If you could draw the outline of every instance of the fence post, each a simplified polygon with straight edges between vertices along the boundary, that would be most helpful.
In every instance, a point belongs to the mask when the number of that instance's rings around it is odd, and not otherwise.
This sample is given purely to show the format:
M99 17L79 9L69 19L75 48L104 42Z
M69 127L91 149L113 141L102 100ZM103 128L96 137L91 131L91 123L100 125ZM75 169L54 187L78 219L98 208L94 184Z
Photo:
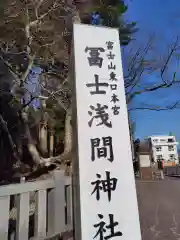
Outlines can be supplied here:
M53 174L54 179L55 183L55 187L49 192L48 197L48 235L56 234L57 233L61 233L65 231L65 180L64 171L56 170L55 170Z
M3 196L5 197L0 197L0 239L3 240L7 240L8 238L8 233L9 217L9 210L10 200L10 196Z
M69 183L71 184L67 186L67 220L68 230L72 230L73 224L73 218L72 203L72 183Z
M16 198L17 202L17 214L16 231L16 240L28 240L29 228L29 195L30 197L29 192L24 192L26 193L22 193Z
M46 236L46 221L47 201L47 190L39 190L36 194L36 204L35 221L35 237L41 237L41 238Z

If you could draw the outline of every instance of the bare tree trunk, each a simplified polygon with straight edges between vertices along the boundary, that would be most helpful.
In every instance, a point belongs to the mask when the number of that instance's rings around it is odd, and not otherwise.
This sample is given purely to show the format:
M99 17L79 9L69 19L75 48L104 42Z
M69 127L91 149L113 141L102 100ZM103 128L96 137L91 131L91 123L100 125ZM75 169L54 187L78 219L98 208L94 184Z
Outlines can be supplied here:
M31 136L31 135L28 124L26 123L25 122L26 126L26 135L28 139L28 143L27 146L29 151L36 166L41 164L41 158L37 149L35 145Z
M46 158L42 158L40 157L35 145L32 142L28 144L28 147L31 154L33 156L34 162L48 166L52 164L54 162L56 162L60 164L64 163L67 161L71 161L72 151L72 127L71 123L72 117L72 109L70 106L70 108L66 110L65 127L64 146L64 152L58 156ZM78 10L76 13L76 14L72 20L74 22L79 23L81 22ZM72 45L71 47L71 52L72 50ZM30 141L30 137L29 135L29 139ZM71 75L70 72L69 75ZM71 60L70 58L70 60L69 63Z
M71 127L72 112L71 108L66 111L65 126L64 146L64 152L61 154L57 156L48 158L46 159L42 159L47 163L44 165L47 165L53 162L63 163L67 161L70 161L71 159L72 141L72 125Z
M27 114L24 110L24 112L20 114L20 116L21 122L24 128L24 137L23 141L27 141L27 146L30 154L31 154L33 161L36 166L41 164L41 158L37 149L32 138L29 127L27 120Z
M41 136L39 136L40 148L41 150L43 155L45 155L47 152L47 133L46 124L46 123L42 125L44 126L41 126L39 131L40 131L39 135Z
M47 154L48 151L47 146L48 146L47 139L47 134L48 136L47 129L47 123L48 125L46 114L48 113L44 112L43 115L42 121L43 121L42 125L40 126L39 135L40 148L43 155L44 157L46 153ZM42 102L42 106L44 111L45 111L46 105L46 99L43 99Z
M31 136L31 135L28 124L25 118L26 117L23 117L23 121L25 136L24 136L28 143L27 144L28 149L36 166L40 165L44 166L48 166L52 164L54 162L61 163L59 164L64 163L71 160L72 141L72 125L71 127L72 112L71 108L66 111L65 126L64 146L64 152L61 154L57 156L48 158L41 158L41 157L35 145Z
M41 158L37 149L35 145L36 144L31 143L28 143L28 149L31 155L36 166L41 164L42 162L41 163Z
M70 152L72 149L72 127L71 123L72 117L72 111L70 108L69 111L68 109L66 113L65 126L65 142L64 140L65 147L64 152Z
M70 106L70 108L66 110L65 127L64 145L64 151L61 155L47 159L44 160L47 162L57 162L62 163L67 161L71 161L72 155L72 127L71 123L72 119L72 106ZM75 15L72 20L72 23L80 23L81 21L78 10L77 10ZM71 69L71 64L72 58L71 60L71 55L70 53L69 65L69 69ZM70 44L70 52L71 54L73 50L72 48L72 44ZM69 76L68 78L70 79L70 76L74 75L70 72L69 71ZM69 81L69 85L70 83L72 81ZM74 81L74 79L71 79L72 80Z
M54 132L52 131L50 131L50 157L54 156L53 155L54 145Z

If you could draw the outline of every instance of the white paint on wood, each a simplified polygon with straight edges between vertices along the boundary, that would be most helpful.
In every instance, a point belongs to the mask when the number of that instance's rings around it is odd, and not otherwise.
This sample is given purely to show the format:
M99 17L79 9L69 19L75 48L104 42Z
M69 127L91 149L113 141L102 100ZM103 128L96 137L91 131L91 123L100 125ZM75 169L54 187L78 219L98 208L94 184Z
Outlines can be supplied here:
M69 229L72 229L73 219L72 204L72 185L68 185L66 190L67 192L67 206L66 204L67 208L67 224Z
M20 194L17 200L17 216L16 233L16 240L28 240L29 226L29 192L24 193Z
M55 233L57 234L52 234L51 236L43 237L44 238L39 238L33 237L28 240L58 240L62 238L60 238L61 234L59 233ZM68 238L67 240L69 240Z
M16 231L12 232L10 236L10 240L15 240L15 232Z
M10 196L5 196L7 197L0 197L0 240L7 240L8 238L8 229L9 213L9 208L10 200Z
M54 177L55 185L55 189L52 189L50 193L48 195L48 235L52 234L53 233L63 232L65 229L65 189L64 172L62 171L54 171Z
M47 214L48 216L47 220L47 224L48 236L51 236L53 234L54 230L54 189L50 189L52 190L48 191L48 196L47 194L48 202L47 200L48 205L47 212L48 210Z
M35 232L36 236L35 239L41 239L46 237L46 226L48 221L48 227L49 237L62 232L66 229L65 222L65 185L71 184L71 177L65 177L63 171L56 170L52 179L45 180L41 180L34 182L26 182L19 184L13 184L6 186L0 187L0 239L4 240L8 238L9 205L10 199L10 195L15 195L16 203L15 207L17 215L17 229L16 240L24 240L28 239L29 223L29 197L31 192L37 191L36 205L38 205L35 212L35 223L36 227ZM71 205L70 200L71 196L69 191L68 196L68 203L67 201L68 209L69 222L71 218L71 210L69 208ZM52 189L49 195L48 204L48 220L47 217L47 196L46 192L48 189ZM10 238L14 240L14 232ZM68 225L68 229L70 229L70 225ZM67 187L70 189L70 186Z
M65 185L71 185L72 184L72 180L71 177L67 176L64 177Z
M46 189L52 188L56 185L53 184L55 183L53 179L50 179L46 180L41 180L32 182L28 182L19 184L12 184L5 186L1 186L0 189L0 197L3 196L14 195L22 193L29 192Z
M46 221L47 199L47 191L45 190L39 190L36 194L36 203L35 220L35 236L38 237L45 237L46 235Z
M55 211L54 220L55 224L54 229L55 229L55 233L62 232L64 231L65 227L65 189L64 172L62 171L54 171L55 187L56 190L54 192L54 207Z

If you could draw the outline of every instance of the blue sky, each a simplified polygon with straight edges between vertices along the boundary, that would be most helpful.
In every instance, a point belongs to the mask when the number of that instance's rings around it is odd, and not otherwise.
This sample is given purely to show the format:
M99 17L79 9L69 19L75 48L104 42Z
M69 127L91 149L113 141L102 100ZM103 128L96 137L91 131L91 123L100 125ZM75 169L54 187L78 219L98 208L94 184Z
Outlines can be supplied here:
M179 33L180 36L180 1L178 0L125 0L128 4L128 11L126 15L127 19L137 22L137 26L139 30L135 35L135 40L131 45L139 46L147 42L147 40L152 33L155 33L156 41L156 48L161 51L161 54L167 54L167 50L168 44L172 43L175 38ZM136 122L136 137L143 138L152 135L167 134L171 132L176 136L178 141L180 141L180 109L174 109L176 110L158 112L156 111L145 111L147 110L137 111L133 112L133 117ZM156 103L161 104L161 102L167 103L175 101L180 97L179 88L163 91L161 91L154 94L149 94L138 97L133 104L140 104L141 102ZM152 75L148 77L148 80L156 81L156 76ZM173 65L171 68L175 66ZM157 55L158 58L158 52Z

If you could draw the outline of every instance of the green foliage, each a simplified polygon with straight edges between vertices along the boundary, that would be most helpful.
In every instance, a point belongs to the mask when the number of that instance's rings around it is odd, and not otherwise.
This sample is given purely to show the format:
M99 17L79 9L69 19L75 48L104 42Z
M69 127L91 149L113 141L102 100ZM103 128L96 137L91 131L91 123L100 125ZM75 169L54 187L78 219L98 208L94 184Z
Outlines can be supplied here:
M101 24L104 26L110 27L117 28L119 29L119 33L120 37L121 45L126 45L130 42L132 38L132 34L136 31L137 31L136 26L136 22L127 23L124 19L124 15L127 11L128 10L128 6L123 2L125 1L110 0L105 1L100 1L92 10L100 14L101 20Z

